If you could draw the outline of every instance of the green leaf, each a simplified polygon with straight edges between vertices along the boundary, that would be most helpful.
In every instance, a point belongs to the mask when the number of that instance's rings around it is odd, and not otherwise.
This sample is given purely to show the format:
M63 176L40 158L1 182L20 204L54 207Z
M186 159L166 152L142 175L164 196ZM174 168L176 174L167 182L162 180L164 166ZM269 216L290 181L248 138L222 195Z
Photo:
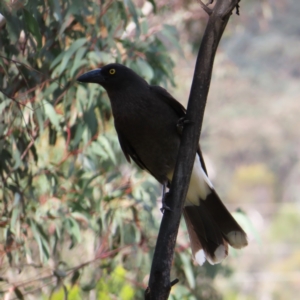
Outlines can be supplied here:
M90 151L95 154L99 157L101 157L101 160L107 160L108 156L107 152L105 150L100 144L100 143L96 141L92 143L89 148Z
M138 37L140 34L140 27L139 23L138 16L137 12L133 3L131 0L127 0L123 1L125 2L131 14L133 19L136 26L136 36Z
M113 58L111 54L103 51L92 51L87 53L87 57L89 62L89 64L94 65L102 64L106 64L111 62Z
M16 295L17 299L24 300L25 299L22 293L19 288L15 287L14 290L14 291Z
M98 138L98 141L102 147L103 147L110 158L115 165L116 163L116 159L115 154L113 150L109 141L106 136L102 135Z
M78 244L81 240L81 234L79 225L75 219L74 221L74 219L70 217L66 219L66 227L71 237L72 241L72 242L69 248L70 249L74 247L77 242Z
M33 35L37 42L37 47L39 50L42 46L42 36L39 30L40 27L38 23L31 13L27 10L24 8L23 7L24 18L25 24L28 31Z
M4 16L6 19L6 27L9 34L9 38L11 43L13 44L17 42L20 36L20 33L22 29L22 23L20 19L14 14L16 13L11 13L5 9L4 8L1 12Z
M140 72L138 73L143 77L148 81L149 81L153 78L154 74L152 67L146 61L139 58L138 58L136 62L138 68Z
M76 53L71 70L70 69L70 74L71 78L73 78L76 71L81 67L87 65L87 59L82 59L85 54L86 54L87 48L88 47L81 47Z
M35 164L36 163L38 162L38 154L36 148L37 147L33 144L30 149L31 152L33 156Z
M53 128L52 124L50 124L49 129L49 145L55 145L57 138L57 131Z
M55 67L63 58L65 54L65 52L62 52L57 56L56 57L50 65L49 69L50 68L51 69ZM52 78L54 77L53 75Z
M71 215L74 219L75 220L82 223L89 224L90 220L83 214L79 212L72 212ZM99 175L98 174L96 175L95 176L95 177ZM93 175L92 179L94 177Z
M16 223L19 218L20 215L22 211L21 202L21 197L19 193L15 193L14 198L14 202L13 206L11 219L10 226L10 227L14 229L16 227Z
M161 33L165 38L175 46L180 53L181 55L185 55L184 54L181 47L180 42L179 44L178 34L177 30L175 26L171 26L171 25L164 24Z
M80 272L79 270L75 270L71 278L71 284L72 286L76 284L80 276Z
M52 7L53 15L56 20L60 23L62 23L62 8L60 4L60 1L58 0L53 0L49 3Z
M185 275L190 287L193 288L195 288L195 275L194 275L191 263L191 258L186 253L182 252L179 255L181 259L182 263L182 267L184 271Z
M40 252L40 257L41 261L43 261L42 250L41 238L40 237L37 230L35 222L32 220L30 220L30 225L33 235L35 239L38 244Z
M97 133L98 129L98 123L96 115L94 109L94 107L90 107L90 109L84 113L83 119L90 131L92 138Z
M44 100L42 102L44 106L45 113L48 117L50 121L53 125L57 131L60 131L59 121L59 117L54 108L48 101Z
M15 144L15 149L13 151L12 156L13 154L13 159L15 163L13 167L13 169L17 170L21 165L22 161L21 159L21 155L19 150Z
M73 149L77 147L81 141L82 137L83 134L86 127L84 123L79 121L78 122L78 123L72 127L72 129L75 133L74 137L71 141L70 144L70 148Z
M116 1L116 3L118 7L118 11L122 20L123 20L124 24L125 28L126 26L128 21L127 12L126 14L126 9L125 9L123 1L122 2L120 1Z
M80 50L79 48L83 46L87 41L87 38L79 38L70 46L66 52L65 51L60 65L59 67L58 74L59 75L60 75L64 72L69 61L73 54L78 50Z
M143 35L146 35L148 33L149 29L148 21L146 19L142 21L140 25L141 27L141 31Z
M35 117L37 121L39 130L40 132L38 133L42 133L44 130L44 119L45 117L43 108L43 104L39 103L38 102L37 106L34 111Z
M30 219L30 226L34 237L37 243L39 248L40 258L41 262L45 262L44 261L49 259L50 255L49 247L43 236L44 233L41 234L39 226L38 227L34 220Z

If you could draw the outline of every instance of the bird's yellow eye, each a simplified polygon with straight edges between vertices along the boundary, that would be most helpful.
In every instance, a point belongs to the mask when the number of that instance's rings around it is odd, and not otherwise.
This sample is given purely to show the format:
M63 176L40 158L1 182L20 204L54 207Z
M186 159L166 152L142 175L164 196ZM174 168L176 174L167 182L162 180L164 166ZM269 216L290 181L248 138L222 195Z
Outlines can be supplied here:
M109 72L109 74L114 75L116 72L116 70L114 69L110 69Z

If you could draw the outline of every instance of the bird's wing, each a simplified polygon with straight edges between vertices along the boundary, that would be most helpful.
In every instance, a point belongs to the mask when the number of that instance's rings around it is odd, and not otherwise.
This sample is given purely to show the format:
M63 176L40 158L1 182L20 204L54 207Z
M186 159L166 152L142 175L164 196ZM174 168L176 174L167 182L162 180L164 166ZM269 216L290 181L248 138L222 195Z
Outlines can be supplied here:
M145 169L149 171L143 163L142 161L128 142L124 137L121 132L117 130L118 134L118 137L121 148L126 158L129 163L131 162L130 158L132 158L135 162L141 169Z
M139 157L135 151L126 140L121 133L117 131L118 133L118 137L121 148L129 164L130 163L132 158L133 160L141 169L146 170L154 177L156 176L146 167L146 166Z
M171 94L170 94L163 88L159 86L150 86L151 91L155 92L156 93L160 96L159 99L161 99L167 103L176 113L178 116L178 118L181 118L185 116L186 112L186 110L182 104L178 102L175 98L173 98Z
M178 102L175 98L173 98L171 94L170 94L163 88L159 86L150 86L150 89L160 95L160 99L161 99L167 103L177 114L178 116L178 120L181 118L185 117L186 113L186 110L182 104ZM208 175L207 172L205 164L200 147L201 146L198 146L197 153L199 156L202 167L207 176Z

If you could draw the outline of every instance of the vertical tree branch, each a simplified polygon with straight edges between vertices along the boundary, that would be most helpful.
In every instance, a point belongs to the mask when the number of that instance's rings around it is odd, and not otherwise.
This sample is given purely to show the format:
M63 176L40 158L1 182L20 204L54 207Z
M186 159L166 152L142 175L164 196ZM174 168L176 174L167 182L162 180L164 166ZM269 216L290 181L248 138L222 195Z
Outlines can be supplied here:
M154 254L148 288L145 290L145 299L149 300L164 300L168 298L172 284L170 281L170 272L179 225L185 198L187 193L189 183L192 169L199 141L206 102L209 90L214 59L218 45L231 14L233 9L237 6L240 0L216 0L214 8L210 10L206 10L210 15L198 54L190 93L186 117L187 120L192 121L191 125L187 125L184 129L183 132L176 165L168 200L168 204L172 211L165 211L161 224Z

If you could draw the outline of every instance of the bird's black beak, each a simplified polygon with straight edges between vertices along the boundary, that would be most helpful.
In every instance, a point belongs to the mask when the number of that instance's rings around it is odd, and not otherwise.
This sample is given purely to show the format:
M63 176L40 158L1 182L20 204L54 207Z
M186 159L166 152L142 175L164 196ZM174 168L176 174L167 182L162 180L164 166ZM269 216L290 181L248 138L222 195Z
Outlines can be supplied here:
M105 80L101 73L101 67L100 69L96 69L88 72L82 75L77 78L77 81L81 82L92 83L98 83L100 84L104 82Z

